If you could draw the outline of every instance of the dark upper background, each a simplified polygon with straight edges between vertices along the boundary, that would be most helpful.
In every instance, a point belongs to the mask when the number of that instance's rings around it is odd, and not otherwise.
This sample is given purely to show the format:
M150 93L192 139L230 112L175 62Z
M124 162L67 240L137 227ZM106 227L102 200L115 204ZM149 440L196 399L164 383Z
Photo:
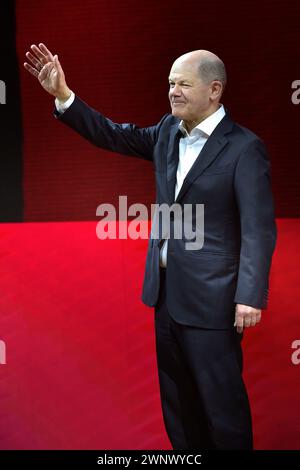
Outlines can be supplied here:
M11 66L17 75L6 105L1 107L1 119L14 115L18 127L14 102L18 97L18 78L20 82L20 128L9 138L22 143L18 149L3 139L0 145L4 167L2 175L2 192L6 192L6 208L18 204L19 210L1 220L45 221L56 220L94 220L97 206L103 202L118 203L118 195L128 195L128 203L143 202L149 205L154 202L154 181L151 164L134 158L115 155L92 146L52 117L53 100L23 68L24 54L32 43L44 42L54 53L58 53L71 89L92 106L117 122L133 122L144 127L155 123L169 110L167 77L172 63L179 55L190 50L202 48L215 52L224 60L228 75L228 86L222 101L236 121L257 133L266 142L272 164L272 179L277 217L298 217L300 213L299 169L299 130L300 106L293 105L291 99L291 83L300 77L299 45L300 41L299 22L300 4L296 1L242 1L238 7L236 2L216 2L155 0L151 2L136 0L64 0L47 0L41 1L16 0L16 60ZM13 37L6 36L6 54L12 53ZM8 92L10 77L2 62L0 77L6 76ZM8 153L21 154L21 163L12 164L13 156Z

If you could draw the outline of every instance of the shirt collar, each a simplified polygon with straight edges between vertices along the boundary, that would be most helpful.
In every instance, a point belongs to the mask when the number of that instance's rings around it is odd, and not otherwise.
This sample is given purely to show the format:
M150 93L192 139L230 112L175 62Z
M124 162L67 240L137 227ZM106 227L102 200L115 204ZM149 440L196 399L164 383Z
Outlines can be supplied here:
M192 136L200 133L206 135L204 136L209 137L212 133L221 120L222 120L226 113L223 105L221 104L218 110L216 111L205 119L194 128L192 130L190 134L189 134L184 125L183 119L179 124L179 128L186 138L187 137Z

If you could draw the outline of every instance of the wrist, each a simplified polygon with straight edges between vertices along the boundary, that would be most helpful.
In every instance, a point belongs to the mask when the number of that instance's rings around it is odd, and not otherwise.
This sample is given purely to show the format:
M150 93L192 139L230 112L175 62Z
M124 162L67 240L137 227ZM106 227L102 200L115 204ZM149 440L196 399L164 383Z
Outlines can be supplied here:
M65 103L70 97L72 93L72 92L67 86L67 88L60 92L55 95L55 96L59 102L61 104Z

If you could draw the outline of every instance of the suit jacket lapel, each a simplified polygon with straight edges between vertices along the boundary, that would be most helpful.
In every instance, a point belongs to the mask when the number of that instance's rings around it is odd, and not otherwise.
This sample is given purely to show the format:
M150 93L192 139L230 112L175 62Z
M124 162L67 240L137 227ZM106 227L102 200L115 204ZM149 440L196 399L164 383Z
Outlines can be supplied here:
M171 205L174 201L175 191L176 178L176 174L179 160L179 141L182 134L178 127L180 120L174 124L171 128L168 148L167 155L167 182L169 198L169 202Z
M196 160L188 173L185 178L179 193L177 197L175 202L179 202L182 198L194 180L201 175L206 168L214 161L217 156L225 146L227 144L228 140L225 135L231 131L234 124L229 115L227 113L222 120L217 126L206 142ZM176 173L177 167L176 165L175 174L175 182L176 180ZM172 200L174 200L174 195Z

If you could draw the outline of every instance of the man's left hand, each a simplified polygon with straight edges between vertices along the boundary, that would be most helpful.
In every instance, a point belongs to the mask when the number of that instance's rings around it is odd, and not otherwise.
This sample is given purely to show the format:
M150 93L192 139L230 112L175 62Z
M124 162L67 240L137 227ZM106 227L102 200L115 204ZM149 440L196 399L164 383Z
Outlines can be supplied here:
M261 309L257 309L246 305L240 304L236 304L235 318L235 322L234 325L237 329L238 334L243 332L243 328L247 328L251 326L254 326L261 321Z

